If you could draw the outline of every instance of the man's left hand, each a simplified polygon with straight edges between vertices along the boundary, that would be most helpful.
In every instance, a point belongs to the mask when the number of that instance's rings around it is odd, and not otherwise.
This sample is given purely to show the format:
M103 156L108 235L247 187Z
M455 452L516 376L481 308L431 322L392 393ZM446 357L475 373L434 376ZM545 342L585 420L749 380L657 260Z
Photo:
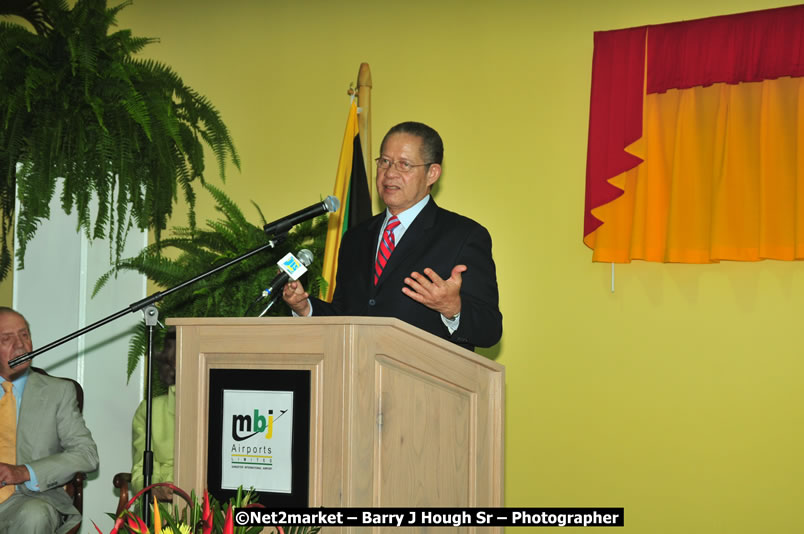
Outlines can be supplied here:
M449 318L453 317L461 311L460 289L462 284L462 273L467 270L467 265L456 265L452 270L450 277L446 280L442 279L437 273L430 268L425 268L422 274L414 272L403 280L407 286L402 288L402 292L409 297Z
M29 480L30 477L27 468L23 465L13 465L5 463L0 463L0 485L14 485L21 484Z

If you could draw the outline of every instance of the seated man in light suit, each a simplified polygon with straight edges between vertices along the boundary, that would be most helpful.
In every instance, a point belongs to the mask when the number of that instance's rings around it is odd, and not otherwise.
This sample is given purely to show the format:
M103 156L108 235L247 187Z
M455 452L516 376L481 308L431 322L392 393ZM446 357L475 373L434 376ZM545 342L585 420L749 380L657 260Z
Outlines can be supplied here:
M32 344L29 325L23 316L11 308L0 307L0 418L0 533L16 534L65 533L82 519L63 487L77 471L90 472L98 468L97 448L79 410L74 386L69 381L29 371L30 360L13 368L9 366L9 361L32 350Z
M392 127L383 140L377 164L376 187L388 210L352 228L344 234L339 252L335 291L331 303L310 297L297 280L284 285L283 297L295 314L301 316L345 315L395 317L470 350L476 346L489 347L497 343L502 336L502 316L498 304L499 297L490 235L485 228L473 220L437 206L429 192L441 175L444 148L440 135L429 126L416 122L405 122Z

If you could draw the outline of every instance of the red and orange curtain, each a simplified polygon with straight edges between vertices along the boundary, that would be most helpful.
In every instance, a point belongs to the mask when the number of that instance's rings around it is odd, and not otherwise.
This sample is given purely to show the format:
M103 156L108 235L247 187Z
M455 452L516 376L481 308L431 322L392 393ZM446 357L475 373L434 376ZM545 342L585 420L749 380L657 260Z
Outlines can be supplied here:
M676 23L595 33L587 165L584 241L593 251L593 262L629 262L635 259L660 262L707 263L723 260L804 259L804 31L804 5Z

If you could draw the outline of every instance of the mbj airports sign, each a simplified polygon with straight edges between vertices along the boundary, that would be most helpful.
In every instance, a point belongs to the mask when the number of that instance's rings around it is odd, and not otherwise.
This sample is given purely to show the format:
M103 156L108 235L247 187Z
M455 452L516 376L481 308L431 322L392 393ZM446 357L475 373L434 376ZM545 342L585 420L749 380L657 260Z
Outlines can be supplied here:
M236 490L241 486L245 488L253 487L259 492L292 493L292 470L291 453L292 449L293 391L224 390L223 397L222 454L221 489Z

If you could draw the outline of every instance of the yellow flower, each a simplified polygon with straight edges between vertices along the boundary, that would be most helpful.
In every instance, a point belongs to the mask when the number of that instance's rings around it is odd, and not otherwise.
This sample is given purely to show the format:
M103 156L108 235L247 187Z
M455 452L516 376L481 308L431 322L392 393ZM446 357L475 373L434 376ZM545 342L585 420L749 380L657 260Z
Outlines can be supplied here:
M182 524L177 525L178 529L178 534L192 534L191 528L187 525L182 523ZM170 526L162 528L161 534L176 534Z
M154 495L153 499L154 511L154 520L155 534L161 534L162 531L161 526L162 522L161 521L160 513L156 498Z

